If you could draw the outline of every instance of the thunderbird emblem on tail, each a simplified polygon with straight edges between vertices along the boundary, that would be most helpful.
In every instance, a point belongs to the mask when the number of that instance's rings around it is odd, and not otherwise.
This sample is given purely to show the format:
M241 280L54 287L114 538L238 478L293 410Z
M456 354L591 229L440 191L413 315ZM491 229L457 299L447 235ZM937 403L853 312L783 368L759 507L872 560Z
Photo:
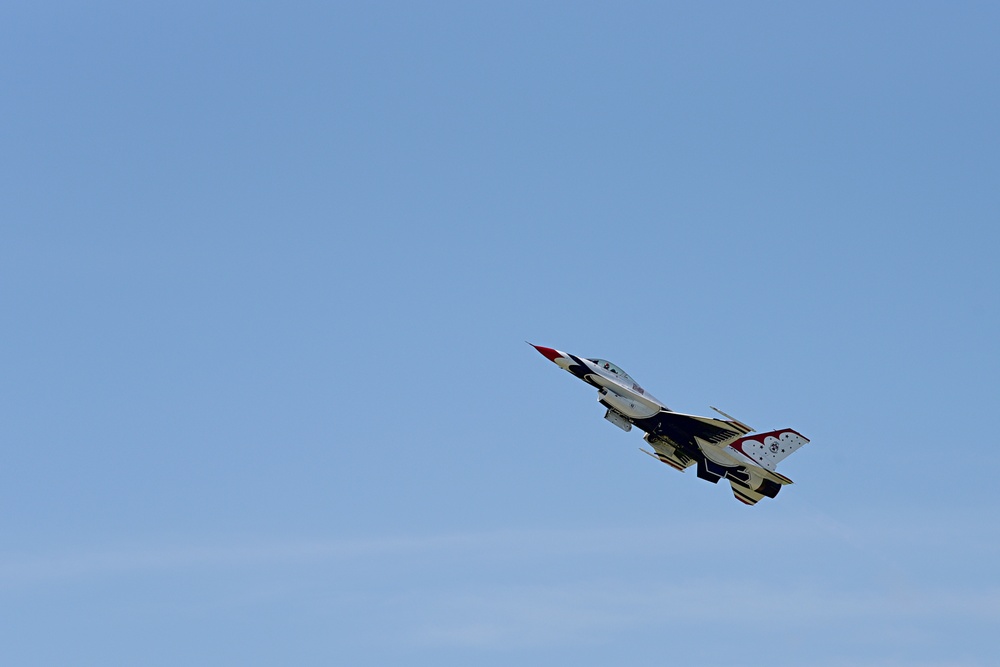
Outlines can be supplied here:
M598 400L607 410L605 418L623 430L630 431L633 424L645 432L645 439L654 451L640 450L681 472L694 464L699 478L715 483L724 478L729 480L736 499L751 506L764 497L774 498L783 486L793 482L775 470L777 464L810 440L790 428L764 433L753 433L753 429L723 412L713 407L724 419L683 414L671 410L645 390L620 368L606 360L582 358L550 348L532 345L541 354L565 370L598 389Z

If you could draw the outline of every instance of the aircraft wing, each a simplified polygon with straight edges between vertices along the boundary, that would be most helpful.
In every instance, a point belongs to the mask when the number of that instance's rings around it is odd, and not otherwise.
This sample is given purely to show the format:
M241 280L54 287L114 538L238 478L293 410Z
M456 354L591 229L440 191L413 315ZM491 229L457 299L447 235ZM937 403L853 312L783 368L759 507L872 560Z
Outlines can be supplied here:
M732 441L748 432L747 428L738 422L661 410L659 413L642 421L642 429L680 444L696 445L695 438L717 445Z

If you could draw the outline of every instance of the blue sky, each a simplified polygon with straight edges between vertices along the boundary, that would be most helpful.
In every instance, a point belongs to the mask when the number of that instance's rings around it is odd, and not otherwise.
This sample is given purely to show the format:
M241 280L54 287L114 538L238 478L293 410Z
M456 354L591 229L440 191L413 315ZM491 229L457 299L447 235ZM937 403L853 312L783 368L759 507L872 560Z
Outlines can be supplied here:
M445 3L13 2L0 8L0 306L2 313L3 460L0 469L0 659L4 664L299 665L728 664L960 667L992 664L1000 606L993 414L997 397L1000 165L999 11L989 3ZM674 409L697 413L716 405L759 429L793 426L813 441L780 466L797 484L749 509L730 493L639 454L640 437L605 423L592 391L525 346L524 340L614 361Z

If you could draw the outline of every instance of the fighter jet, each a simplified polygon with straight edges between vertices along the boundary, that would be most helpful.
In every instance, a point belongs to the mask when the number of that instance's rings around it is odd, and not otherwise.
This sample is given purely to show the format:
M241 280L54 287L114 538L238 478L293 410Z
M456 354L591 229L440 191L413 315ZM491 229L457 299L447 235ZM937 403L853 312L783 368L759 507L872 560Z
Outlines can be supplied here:
M673 411L645 390L617 365L603 359L583 358L554 349L530 344L543 356L598 390L598 400L607 410L604 418L628 433L634 425L646 433L644 439L653 448L652 452L639 448L645 453L682 472L690 466L696 466L697 476L714 484L724 478L730 482L735 498L748 505L753 505L765 497L774 498L783 486L793 482L775 470L777 464L810 440L791 428L753 434L754 429L712 406L724 419L684 414Z

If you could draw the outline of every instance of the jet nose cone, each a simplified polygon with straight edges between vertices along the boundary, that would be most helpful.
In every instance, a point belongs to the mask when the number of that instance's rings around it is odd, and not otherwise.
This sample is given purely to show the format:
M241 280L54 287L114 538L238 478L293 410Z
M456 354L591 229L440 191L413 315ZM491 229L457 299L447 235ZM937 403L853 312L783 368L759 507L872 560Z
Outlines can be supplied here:
M564 356L561 352L551 348L531 344L536 350L544 356L551 361L556 362L560 358Z

